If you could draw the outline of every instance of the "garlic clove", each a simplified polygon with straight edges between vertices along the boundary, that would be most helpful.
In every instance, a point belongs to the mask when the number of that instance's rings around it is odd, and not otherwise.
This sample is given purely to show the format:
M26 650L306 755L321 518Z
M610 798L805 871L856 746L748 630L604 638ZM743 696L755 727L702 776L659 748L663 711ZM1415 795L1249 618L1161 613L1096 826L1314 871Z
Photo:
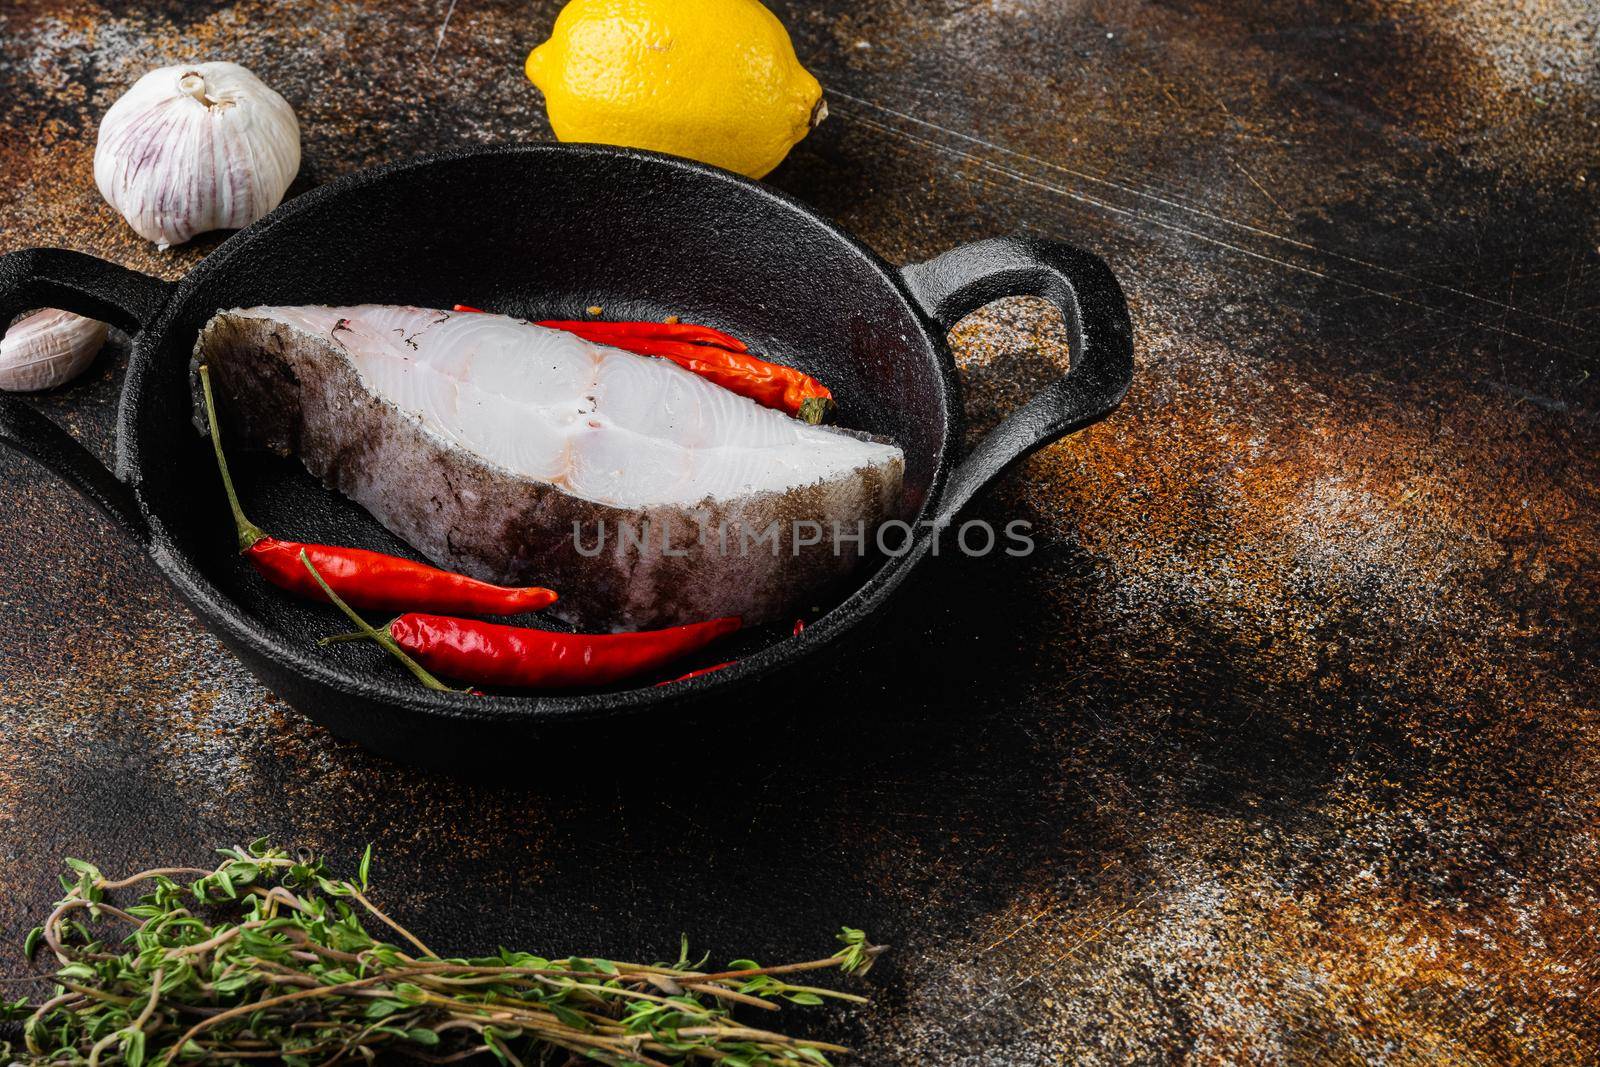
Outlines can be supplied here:
M0 339L0 391L33 392L53 388L72 380L89 367L107 338L108 328L105 323L58 309L45 309L19 320Z
M243 66L225 62L206 62L161 68L147 73L113 104L101 121L94 163L95 180L103 196L139 234L164 249L211 230L243 228L277 206L297 173L301 159L299 128L293 110L284 99Z

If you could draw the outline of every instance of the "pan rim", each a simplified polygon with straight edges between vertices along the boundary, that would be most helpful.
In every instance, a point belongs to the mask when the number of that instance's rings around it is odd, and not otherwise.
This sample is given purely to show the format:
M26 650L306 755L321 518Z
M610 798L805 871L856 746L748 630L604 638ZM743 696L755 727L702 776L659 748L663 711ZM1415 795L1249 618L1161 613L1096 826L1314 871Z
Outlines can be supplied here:
M962 424L959 380L945 335L912 297L900 271L855 236L802 201L782 191L725 170L679 157L615 145L543 143L457 148L354 171L300 194L223 242L174 285L166 302L135 343L117 415L117 470L127 478L150 530L149 554L167 578L196 609L205 623L248 663L255 656L343 696L378 701L420 717L450 722L532 726L590 721L626 715L645 709L686 708L704 698L750 687L769 674L814 655L877 610L923 556L934 533L920 523L942 496ZM762 648L725 669L668 686L647 685L625 690L591 694L470 695L429 691L398 675L393 678L347 670L315 655L315 649L297 649L271 629L261 629L177 547L170 524L150 506L144 494L138 423L141 396L159 350L168 346L172 322L196 288L268 236L279 225L334 198L380 182L399 180L412 171L496 156L531 158L587 157L635 162L688 172L770 202L826 232L871 267L917 327L922 345L934 361L947 426L907 552L885 560L819 619L797 635Z

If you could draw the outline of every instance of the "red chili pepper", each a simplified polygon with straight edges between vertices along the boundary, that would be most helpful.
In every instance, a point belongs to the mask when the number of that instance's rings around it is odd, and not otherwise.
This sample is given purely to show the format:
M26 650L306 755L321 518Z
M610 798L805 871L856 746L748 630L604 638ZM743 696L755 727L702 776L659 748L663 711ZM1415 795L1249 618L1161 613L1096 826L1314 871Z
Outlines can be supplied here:
M742 621L734 616L659 630L614 634L577 634L537 630L431 614L409 613L396 618L380 629L374 629L324 581L308 554L302 550L297 559L321 592L359 628L356 632L323 638L322 645L361 638L374 640L410 670L427 688L453 692L433 672L485 685L547 689L610 685L653 671L739 629ZM731 665L731 661L685 675L689 678Z
M589 341L668 360L721 387L814 424L827 420L836 406L829 389L803 372L761 358L748 352L747 346L732 336L702 325L679 323L575 321L570 320L542 320L535 325L568 331ZM480 309L457 303L455 311L476 312Z
M618 683L659 669L741 628L738 616L656 630L613 634L577 634L510 626L426 613L406 613L375 631L348 609L346 613L364 627L362 631L324 639L324 643L369 637L430 672L484 685L518 688L554 689L603 686Z
M800 371L763 360L748 353L735 352L713 346L642 337L602 339L585 337L589 340L645 355L664 358L725 389L813 423L822 421L833 408L831 391Z
M544 609L557 599L557 593L541 587L503 587L403 558L369 550L287 541L267 535L245 517L230 476L220 439L208 367L199 367L211 435L223 483L236 525L240 550L266 580L286 590L311 599L327 601L327 596L300 561L304 553L342 597L354 604L376 610L395 611L418 607L473 614L517 614Z
M610 339L628 339L637 338L680 341L711 345L742 353L749 351L747 346L737 338L716 329L697 324L636 321L540 320L535 325L580 334L588 339L611 343Z
M379 631L432 672L481 685L544 689L606 686L653 672L741 628L739 617L729 617L658 630L611 634L576 634L502 625L433 614L409 613L396 618Z
M540 587L505 587L459 575L401 557L363 549L284 541L263 533L243 552L264 578L283 589L314 599L326 599L308 577L298 558L303 548L332 586L353 604L378 611L399 611L420 606L468 614L510 615L541 610L558 600L555 591Z
M656 687L664 686L688 680L715 672L734 665L735 661L730 661L692 671L675 678L656 683Z
M572 320L538 320L535 325L579 334L590 340L622 347L617 340L638 338L660 340L672 340L717 346L741 353L749 351L745 343L731 335L707 326L677 322ZM454 304L453 311L468 313L485 313L483 309L463 304Z

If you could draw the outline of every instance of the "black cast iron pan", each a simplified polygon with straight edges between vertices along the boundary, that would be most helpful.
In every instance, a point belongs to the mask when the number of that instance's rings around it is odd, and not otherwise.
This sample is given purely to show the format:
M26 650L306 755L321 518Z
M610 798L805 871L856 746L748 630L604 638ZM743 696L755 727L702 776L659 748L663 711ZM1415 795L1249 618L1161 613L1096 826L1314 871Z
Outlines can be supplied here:
M800 203L758 183L681 159L597 146L536 145L448 154L355 174L300 196L225 242L182 281L170 284L83 254L49 248L0 256L0 323L31 307L55 306L111 322L134 336L119 412L114 473L50 421L13 397L0 397L0 439L57 472L144 545L156 566L233 652L287 702L332 729L398 759L456 765L559 726L649 710L668 718L752 694L803 663L815 670L882 605L927 551L933 532L1019 457L1104 417L1121 399L1132 377L1131 329L1123 294L1102 260L1064 244L1017 238L981 241L900 271ZM833 388L846 424L894 439L906 451L906 513L919 519L910 552L877 560L855 588L797 636L772 633L743 648L737 665L684 683L592 695L473 696L428 692L371 648L318 649L315 638L339 626L325 607L292 600L260 580L238 556L209 449L194 429L187 373L198 328L218 309L265 304L369 303L447 307L457 301L533 317L577 318L588 305L603 305L608 318L658 318L670 312L731 331L760 351L780 352ZM1062 308L1071 337L1071 371L1007 419L963 460L955 456L960 408L955 369L943 335L960 317L999 297L1042 295ZM252 518L280 536L406 551L364 512L313 482L294 461L239 455L239 474Z

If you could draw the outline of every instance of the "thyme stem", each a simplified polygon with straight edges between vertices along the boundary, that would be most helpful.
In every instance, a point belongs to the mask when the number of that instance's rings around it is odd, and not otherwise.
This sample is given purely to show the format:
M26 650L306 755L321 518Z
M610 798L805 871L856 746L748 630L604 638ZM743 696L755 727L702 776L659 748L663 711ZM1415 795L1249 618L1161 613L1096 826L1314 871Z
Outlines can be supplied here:
M76 879L28 942L48 944L55 957L51 997L0 1003L0 1020L22 1023L22 1048L0 1042L0 1062L47 1067L177 1067L209 1063L282 1062L289 1067L334 1067L397 1051L427 1063L451 1064L487 1052L507 1067L547 1063L550 1052L613 1067L676 1067L725 1061L753 1067L827 1067L844 1047L743 1024L730 1013L745 1006L776 1012L783 1001L815 1005L825 997L860 1002L863 998L822 987L791 985L773 976L830 969L859 973L882 950L848 927L840 935L846 950L827 959L767 968L750 965L708 974L689 962L686 945L676 964L630 964L583 957L548 958L508 951L477 959L444 959L370 899L365 856L357 879L335 879L315 856L284 853L263 842L224 851L216 868L160 867L119 879L106 878L91 864L68 860ZM374 938L363 921L376 921L400 939L399 945ZM138 888L138 902L110 902L106 892ZM104 923L128 928L122 941L95 931Z

